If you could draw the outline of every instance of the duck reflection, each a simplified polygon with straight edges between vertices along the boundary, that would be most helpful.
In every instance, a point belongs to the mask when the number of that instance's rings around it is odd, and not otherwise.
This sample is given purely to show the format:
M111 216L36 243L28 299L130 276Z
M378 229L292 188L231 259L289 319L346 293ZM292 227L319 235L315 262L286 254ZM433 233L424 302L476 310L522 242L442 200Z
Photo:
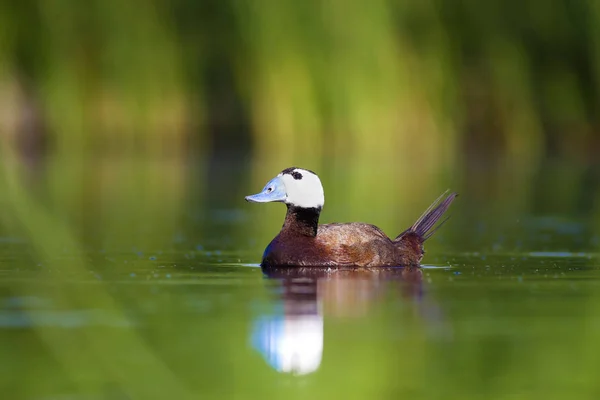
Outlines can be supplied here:
M277 310L270 314L261 316L255 321L252 338L254 348L259 351L272 367L281 373L306 374L316 371L321 363L324 345L324 315L340 317L359 317L367 314L371 306L384 297L389 290L399 291L404 300L420 302L422 295L422 269L417 267L364 269L356 268L343 269L313 268L274 268L263 270L268 279L281 281L280 301Z

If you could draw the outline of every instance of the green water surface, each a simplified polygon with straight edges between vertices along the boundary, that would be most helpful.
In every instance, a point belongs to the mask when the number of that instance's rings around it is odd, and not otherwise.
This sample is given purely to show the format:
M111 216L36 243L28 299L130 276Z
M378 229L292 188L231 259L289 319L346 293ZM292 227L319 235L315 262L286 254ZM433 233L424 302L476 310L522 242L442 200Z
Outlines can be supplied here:
M203 203L188 201L171 216L164 216L171 206L151 199L125 202L100 215L90 212L78 224L77 213L64 212L49 199L35 200L49 208L21 209L23 202L9 202L17 218L6 218L0 243L0 386L2 399L382 399L579 399L600 397L600 275L595 239L586 219L576 215L553 217L523 213L507 218L487 215L483 209L476 220L467 205L477 203L463 190L450 221L431 241L421 270L385 274L267 277L258 266L263 248L279 228L284 211L282 205L249 206L242 195L259 190L240 183L227 191L205 192ZM349 221L356 212L360 220L384 221L386 210L360 211L360 206L340 215ZM400 224L417 216L411 211L388 224ZM61 215L72 216L74 229L68 230ZM77 238L78 247L64 241L67 236ZM97 210L86 202L74 209ZM233 174L226 181L244 182ZM168 240L154 237L163 230ZM414 209L426 207L420 200ZM36 222L26 222L32 213ZM141 214L139 207L151 209Z

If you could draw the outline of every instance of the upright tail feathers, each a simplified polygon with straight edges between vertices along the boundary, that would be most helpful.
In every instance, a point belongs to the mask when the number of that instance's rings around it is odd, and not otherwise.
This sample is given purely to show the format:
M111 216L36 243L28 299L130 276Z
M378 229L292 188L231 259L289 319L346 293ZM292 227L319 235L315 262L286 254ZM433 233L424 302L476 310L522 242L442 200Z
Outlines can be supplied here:
M432 203L412 226L393 239L397 246L402 248L407 257L406 263L409 264L419 263L424 253L423 248L424 241L428 239L447 221L449 217L447 217L438 224L438 222L458 195L457 193L450 193L448 196L448 191L446 191Z
M448 195L448 191L446 191L432 203L412 226L400 235L397 239L399 238L408 232L412 232L423 238L424 241L431 237L448 219L448 217L441 221L439 225L435 226L435 225L447 210L451 204L458 195L457 193L452 193ZM442 201L441 200L446 195L448 196Z

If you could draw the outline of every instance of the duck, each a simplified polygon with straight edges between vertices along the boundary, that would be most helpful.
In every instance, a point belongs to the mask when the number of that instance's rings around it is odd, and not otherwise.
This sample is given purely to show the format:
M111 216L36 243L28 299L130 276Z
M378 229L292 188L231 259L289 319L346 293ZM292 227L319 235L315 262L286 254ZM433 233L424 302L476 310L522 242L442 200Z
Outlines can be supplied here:
M459 194L445 192L429 206L416 222L393 239L389 237L375 225L359 222L319 224L319 218L324 205L324 190L320 179L316 173L308 169L296 167L290 167L283 170L266 184L260 193L244 197L246 201L257 203L280 202L286 205L287 211L283 225L279 233L265 248L260 266L264 269L293 267L302 269L319 268L366 268L415 266L419 267L424 254L424 242L432 236L448 219L438 222Z

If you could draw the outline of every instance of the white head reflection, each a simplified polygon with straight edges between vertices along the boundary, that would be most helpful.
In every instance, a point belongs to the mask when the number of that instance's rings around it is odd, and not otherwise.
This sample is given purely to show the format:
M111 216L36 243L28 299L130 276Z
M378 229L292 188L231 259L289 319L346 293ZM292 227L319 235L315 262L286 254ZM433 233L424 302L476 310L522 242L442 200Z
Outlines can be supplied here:
M263 316L256 321L253 337L253 345L263 356L272 367L280 372L302 375L316 371L321 364L323 349L323 317L319 314L311 314L309 315L293 315L283 316L279 315Z

